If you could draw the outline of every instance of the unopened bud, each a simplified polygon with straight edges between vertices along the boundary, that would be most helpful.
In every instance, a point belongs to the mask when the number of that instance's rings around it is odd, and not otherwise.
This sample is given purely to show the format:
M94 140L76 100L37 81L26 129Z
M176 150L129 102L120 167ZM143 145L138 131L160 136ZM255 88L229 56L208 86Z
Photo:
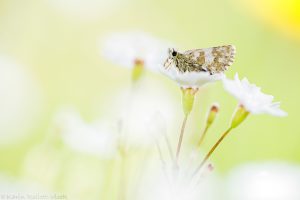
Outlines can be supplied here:
M133 69L132 70L132 79L134 82L140 79L140 78L144 71L144 62L142 60L136 59L138 60L135 60Z
M240 105L236 111L233 117L231 124L231 129L234 128L235 128L241 124L246 118L249 114L249 112L243 107L245 106Z
M209 163L207 167L210 172L214 170L214 166L210 163L210 165Z
M217 104L213 104L211 107L207 117L207 125L210 126L214 121L219 110L219 105Z

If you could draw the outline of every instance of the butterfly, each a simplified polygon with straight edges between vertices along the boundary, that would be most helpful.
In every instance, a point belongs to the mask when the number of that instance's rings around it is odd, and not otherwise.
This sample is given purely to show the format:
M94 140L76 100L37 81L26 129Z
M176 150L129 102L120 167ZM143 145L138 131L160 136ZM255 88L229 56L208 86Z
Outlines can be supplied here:
M186 52L181 53L172 48L169 49L169 55L167 59L164 64L164 68L168 69L173 66L177 68L181 73L188 72L208 72L212 74L223 72L227 70L229 66L231 66L234 60L235 54L236 53L234 45L225 45L223 46L214 47L208 48L199 49L184 51Z

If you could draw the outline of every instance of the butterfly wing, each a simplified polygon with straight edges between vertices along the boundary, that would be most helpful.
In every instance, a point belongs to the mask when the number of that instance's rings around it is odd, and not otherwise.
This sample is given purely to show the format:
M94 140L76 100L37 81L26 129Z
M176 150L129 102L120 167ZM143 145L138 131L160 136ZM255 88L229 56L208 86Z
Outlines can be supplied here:
M233 63L235 55L235 47L232 45L225 45L223 46L214 47L208 48L198 49L186 51L183 53L186 57L187 59L191 60L196 63L203 69L210 72L211 74L221 72L223 72L228 69L229 66Z

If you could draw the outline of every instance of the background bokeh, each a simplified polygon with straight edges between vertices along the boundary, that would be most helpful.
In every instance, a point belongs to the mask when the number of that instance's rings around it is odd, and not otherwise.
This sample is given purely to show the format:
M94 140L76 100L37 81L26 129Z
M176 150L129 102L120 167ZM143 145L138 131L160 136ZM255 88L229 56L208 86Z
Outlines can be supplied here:
M47 137L52 134L53 119L59 109L66 106L74 107L80 112L85 120L90 121L98 117L105 118L113 95L130 84L130 70L114 64L107 60L101 55L100 42L103 37L115 32L138 30L171 42L182 50L215 46L225 44L234 44L237 49L236 61L227 73L228 78L237 73L262 87L264 92L274 95L276 101L281 101L282 107L289 115L285 118L277 118L263 115L251 116L227 138L212 159L215 163L217 172L227 174L234 166L251 161L278 160L300 163L300 131L299 127L300 99L299 89L300 81L300 3L296 0L188 0L184 1L164 0L109 0L81 0L39 0L0 0L0 56L11 62L0 69L0 141L0 172L16 178L23 176L26 157L37 156L44 151L35 147L44 143ZM206 151L226 128L237 102L224 91L220 82L200 90L190 122L187 128L187 142L192 143L196 132L200 133L208 105L217 101L220 105L220 114L204 145ZM59 146L39 156L46 158L48 154L49 161L36 161L35 168L30 170L35 171L43 165L51 166L53 173L62 166L69 168L73 161L77 167L64 176L71 184L76 178L77 171L84 171L85 167L82 162L95 162L87 156L77 155L67 166L59 161L64 159ZM180 104L180 92L176 84L160 74L149 72L145 75L154 82L166 86L177 103ZM106 167L105 163L91 163L93 168L83 174L84 177L89 177L100 168ZM182 119L181 107L177 106L178 120ZM41 183L47 185L52 184L51 179L45 178ZM179 123L168 125L174 127L170 130L179 130ZM60 188L60 180L56 179L55 184ZM84 187L76 184L73 189Z

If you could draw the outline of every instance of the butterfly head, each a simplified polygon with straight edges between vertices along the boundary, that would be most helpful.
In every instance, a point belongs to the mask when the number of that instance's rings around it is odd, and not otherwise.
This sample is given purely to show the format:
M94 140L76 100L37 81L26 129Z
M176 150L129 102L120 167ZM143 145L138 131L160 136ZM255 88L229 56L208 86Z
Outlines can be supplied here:
M164 66L166 69L170 68L174 63L175 65L175 60L178 54L178 52L173 48L169 48L168 51L168 57L164 64Z
M178 53L174 48L169 48L169 58L173 58L177 57Z

